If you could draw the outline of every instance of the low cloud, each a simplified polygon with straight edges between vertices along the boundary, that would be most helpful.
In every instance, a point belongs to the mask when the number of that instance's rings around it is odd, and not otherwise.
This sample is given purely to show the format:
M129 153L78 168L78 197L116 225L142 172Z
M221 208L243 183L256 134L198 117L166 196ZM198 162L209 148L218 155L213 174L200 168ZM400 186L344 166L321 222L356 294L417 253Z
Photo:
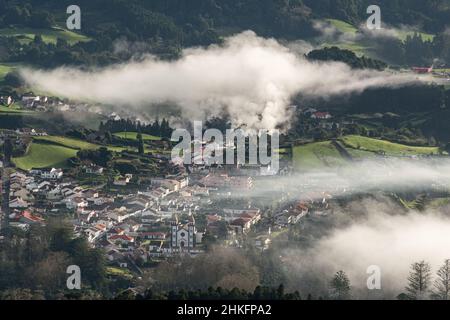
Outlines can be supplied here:
M376 201L364 201L357 209L353 208L353 216L358 214L364 217L344 227L337 228L329 235L319 240L310 248L306 250L287 249L282 253L284 261L292 282L300 289L315 290L315 294L326 294L329 282L334 273L340 270L344 270L350 278L353 290L353 297L357 299L394 299L399 294L404 292L411 264L424 260L431 264L433 276L446 259L450 259L450 239L448 235L450 231L450 221L449 217L437 212L411 212L407 214L399 214L399 208L393 205L382 204ZM381 290L372 291L367 289L368 267L375 265L381 269ZM349 214L352 209L348 209L344 214ZM433 289L433 282L428 289Z
M424 202L424 211L411 210L404 207L395 195L411 200L423 194L433 194L445 197L450 189L450 160L442 159L381 159L357 162L337 168L322 169L316 172L301 173L287 177L281 177L265 182L257 181L250 194L254 199L267 198L269 206L276 197L289 204L294 201L314 199L319 204L325 195L341 200L333 202L332 208L325 217L312 212L312 217L303 220L299 236L305 240L298 242L291 242L288 249L280 248L274 253L274 258L286 276L289 290L300 290L303 296L312 293L314 297L327 296L330 278L338 271L343 269L350 278L353 288L353 297L357 299L395 299L405 288L411 263L425 260L431 264L433 276L445 259L450 259L450 216L448 212L449 206L434 210ZM367 268L373 265L379 266L381 270L382 290L371 291L367 289ZM237 197L243 197L241 192Z
M184 50L179 60L169 62L150 57L138 62L132 62L95 70L87 71L64 67L49 71L29 69L22 69L21 73L26 82L33 87L59 96L142 110L151 110L151 105L169 102L180 107L182 114L185 118L203 119L207 116L227 113L235 125L245 124L250 127L258 129L270 129L288 126L292 115L291 99L298 94L314 97L330 97L337 95L361 92L368 88L402 86L418 81L417 76L365 70L354 70L342 63L311 63L289 48L272 39L266 39L256 36L251 30L225 39L224 45L189 49Z
M299 167L300 172L287 176L269 177L256 183L252 189L248 191L247 197L266 198L270 199L274 192L283 193L288 200L305 200L323 197L323 191L334 197L349 197L361 194L369 194L380 191L393 193L416 192L425 192L432 190L439 192L450 189L450 161L443 159L383 159L377 160L368 160L351 162L334 167L322 167L318 170L308 170L303 172ZM238 193L235 197L240 197L243 193Z

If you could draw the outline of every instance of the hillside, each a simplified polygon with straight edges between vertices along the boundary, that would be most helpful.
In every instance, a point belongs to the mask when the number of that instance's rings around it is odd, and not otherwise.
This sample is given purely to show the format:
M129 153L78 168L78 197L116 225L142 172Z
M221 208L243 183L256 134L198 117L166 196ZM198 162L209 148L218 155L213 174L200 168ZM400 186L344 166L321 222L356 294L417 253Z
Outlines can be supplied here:
M28 170L32 168L42 168L57 167L64 168L68 166L68 160L71 158L76 156L78 151L83 150L96 150L102 146L77 139L59 136L44 136L42 137L34 137L32 142L26 154L21 157L13 158L14 163L19 169ZM107 146L108 150L115 152L120 152L124 150L134 150L135 148L124 146Z
M346 136L340 139L339 139L343 144L346 148L351 149L370 152L380 154L384 154L388 156L404 156L427 155L435 155L439 153L439 148L435 147L417 147L394 143L387 141L370 138L359 136Z
M24 170L28 170L32 168L46 168L53 167L64 168L68 165L67 161L68 159L76 156L77 150L75 149L69 148L62 146L50 144L33 142L29 148L27 153L24 157L13 158L13 163L19 168Z
M409 157L416 156L437 155L441 151L436 147L417 147L376 139L353 135L341 137L337 142L351 157L354 161L366 159L372 159L379 156L398 157ZM332 141L326 141L324 142L316 142L298 146L293 148L293 159L294 165L298 170L321 169L325 167L338 167L344 165L349 164L351 160L340 152Z
M58 39L61 39L68 42L69 44L73 45L79 42L87 42L91 40L87 37L81 34L70 31L63 28L57 27L48 28L44 29L36 28L25 28L12 27L8 28L4 28L0 29L0 37L11 37L17 39L20 43L24 44L28 44L34 40L35 36L41 36L44 43L49 44L56 44Z
M391 1L342 0L337 2L328 0L313 1L307 0L287 1L265 0L263 4L248 0L236 1L198 0L194 3L186 0L156 0L152 1L130 0L81 0L77 3L83 10L82 30L76 32L65 30L66 9L71 1L23 1L7 0L0 3L0 47L4 46L5 50L0 50L0 62L24 62L45 67L52 67L69 64L99 66L127 60L136 55L151 53L165 59L178 58L182 48L221 43L225 36L251 29L261 36L292 40L308 40L320 46L336 46L353 51L360 56L365 55L398 64L414 63L421 64L437 58L448 59L448 44L445 31L448 26L449 0L438 2L418 2L411 0L406 9L401 0ZM362 38L358 28L367 18L366 9L369 4L379 4L383 9L383 20L388 26L401 29L396 43L382 43L383 49L378 48L373 39ZM335 39L322 39L323 34L314 26L317 21L328 23L342 34ZM412 42L413 47L405 45L414 36L415 31L424 42L436 41L431 45ZM415 26L416 29L404 30L403 25ZM403 50L412 52L403 57ZM429 50L435 51L430 57ZM35 36L43 40L35 41ZM126 49L130 44L133 50ZM399 52L397 46L403 47Z

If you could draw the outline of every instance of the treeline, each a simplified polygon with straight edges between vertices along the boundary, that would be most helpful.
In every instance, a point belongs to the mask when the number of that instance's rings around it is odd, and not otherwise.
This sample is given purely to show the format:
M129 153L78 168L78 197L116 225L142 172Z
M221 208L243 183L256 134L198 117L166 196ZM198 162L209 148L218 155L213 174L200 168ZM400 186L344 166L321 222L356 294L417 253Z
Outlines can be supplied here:
M230 290L219 287L216 288L210 287L206 290L199 290L189 291L183 290L175 291L171 291L164 293L157 293L149 289L142 294L137 293L132 290L126 290L116 295L115 299L118 300L195 300L273 300L303 300L298 290L292 293L286 293L283 285L282 284L277 288L272 288L264 286L257 286L252 293L242 289L234 288ZM308 299L312 299L312 295L308 295Z
M131 0L80 0L76 3L82 8L82 33L87 35L93 40L72 45L60 39L54 44L44 44L39 36L28 44L15 38L0 37L0 61L24 62L48 68L63 65L101 66L130 59L138 54L150 53L165 59L174 59L180 56L182 48L194 46L204 46L221 42L221 34L228 30L236 32L252 29L261 36L289 39L309 38L319 34L313 27L313 19L336 18L358 25L367 19L366 8L371 4L379 4L383 11L383 22L394 25L403 24L421 26L430 32L439 34L432 42L420 41L414 36L404 42L394 39L381 39L374 42L384 41L378 50L390 58L389 62L400 64L427 64L435 58L449 59L449 46L448 35L445 31L448 25L449 7L449 0L437 1L410 0L406 7L402 1L336 0L234 0L230 1L212 0L155 0L151 1ZM0 28L15 27L49 28L56 25L65 26L66 8L73 3L67 0L58 1L46 0L22 1L9 0L0 2Z
M358 114L359 113L379 113L390 112L400 114L405 114L413 112L430 112L437 111L450 107L449 91L443 86L415 84L398 88L380 88L368 89L359 94L355 94L350 96L334 97L334 99L315 99L306 102L312 105L320 105L322 110L337 110L341 112ZM304 100L299 103L305 103Z
M2 1L0 4L0 28L7 27L7 26L20 23L20 25L24 27L39 28L48 28L52 27L56 23L51 13L45 10L42 10L40 6L35 3L40 1L34 1L35 5L31 2L22 2L19 6L19 1Z
M409 66L426 66L428 67L434 64L435 68L441 65L447 66L450 59L450 35L447 30L437 34L432 40L423 38L421 34L417 33L410 35L403 41L402 40L390 37L381 38L374 41L375 45L375 50L378 55L383 57L390 62L398 65Z
M42 36L36 35L31 42L21 43L16 37L0 37L0 61L5 62L22 62L46 68L51 68L63 65L84 66L103 66L121 61L119 57L113 53L112 43L108 43L101 39L87 42L81 42L74 44L70 44L63 39L58 38L56 43L48 43L44 42ZM7 83L18 87L19 83Z
M445 30L450 14L450 0L432 0L428 1L418 0L326 0L303 0L302 3L312 10L313 16L321 18L327 18L332 17L344 20L357 25L366 21L368 16L366 12L369 5L378 5L382 10L382 16L383 22L392 25L404 25L421 26L426 30L430 32L441 32Z
M447 259L437 271L435 277L433 277L430 264L425 261L416 262L411 265L410 272L408 278L408 284L405 288L405 292L400 294L397 298L401 300L424 300L428 299L439 300L450 300L450 259Z
M331 61L342 62L347 64L353 68L360 69L369 69L384 70L387 66L387 64L379 60L368 58L364 56L359 57L353 52L349 50L344 50L337 47L326 47L326 48L314 50L307 54L306 56L309 60L326 61Z
M133 121L129 119L113 120L109 120L105 122L101 122L99 128L99 132L109 132L113 133L124 132L135 132L157 136L157 137L170 138L173 130L170 126L169 122L164 117L160 122L157 118L153 123L144 124L138 121Z

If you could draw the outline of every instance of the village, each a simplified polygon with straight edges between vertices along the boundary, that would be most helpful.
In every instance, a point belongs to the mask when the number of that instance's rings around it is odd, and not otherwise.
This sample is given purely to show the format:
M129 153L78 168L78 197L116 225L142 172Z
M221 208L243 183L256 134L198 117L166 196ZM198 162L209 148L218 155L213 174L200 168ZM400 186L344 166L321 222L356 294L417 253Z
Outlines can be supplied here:
M2 218L3 228L5 223L12 227L26 230L35 224L44 225L50 217L69 217L76 235L87 239L92 246L103 249L111 265L139 272L140 268L153 262L179 255L196 255L203 252L211 240L229 246L240 247L249 242L256 248L262 251L268 249L271 243L271 233L286 229L297 223L308 214L315 203L313 199L279 207L277 212L268 217L267 210L249 205L248 199L244 198L226 202L227 197L251 189L258 180L258 176L240 175L233 169L233 175L214 171L189 174L182 166L178 173L164 177L155 177L149 180L149 184L137 193L128 191L127 187L136 177L130 174L114 181L115 191L109 191L105 188L86 188L80 185L77 180L66 176L64 170L56 168L48 169L33 169L26 172L15 170L10 175L8 212L10 216ZM85 175L98 176L104 174L105 168L92 165L83 167ZM317 203L324 209L329 198L325 197Z
M76 163L75 168L32 168L28 170L10 167L2 161L2 229L15 228L27 231L33 225L45 226L52 219L63 219L70 222L77 237L84 237L93 248L101 248L105 254L109 265L137 274L141 273L142 269L164 260L184 255L195 256L204 252L212 243L243 249L253 248L262 252L268 249L275 238L316 210L320 215L329 210L328 203L332 197L325 192L293 201L276 201L279 195L283 199L282 191L266 199L253 201L247 193L259 185L266 184L275 175L289 175L291 168L290 161L284 161L278 173L271 172L267 166L238 164L221 166L201 164L194 160L189 166L173 160L164 152L157 154L153 153L140 156L158 164L158 171L151 173L145 171L111 175L112 169L107 166L100 166L89 160ZM1 140L11 139L15 149L26 150L31 139L49 136L43 128L17 128L13 130L2 130ZM46 97L24 95L21 100L25 108L45 112L46 108L64 107L61 101ZM311 117L332 118L328 113L313 112ZM114 122L121 119L116 113L109 116ZM121 151L129 156L135 156L131 152ZM85 181L103 181L90 184ZM199 156L193 153L193 159Z
M14 228L26 231L33 225L45 226L49 221L56 219L69 221L75 235L86 239L92 248L102 249L110 266L139 276L146 267L152 267L165 260L185 256L194 257L205 252L212 245L232 247L241 250L254 250L264 252L293 230L301 230L300 224L310 217L326 216L333 213L333 202L340 196L353 191L344 181L329 185L328 189L323 189L324 181L337 181L337 176L327 176L323 173L317 177L311 177L290 187L286 184L276 188L275 182L279 178L292 176L293 171L292 148L280 146L280 150L286 149L288 153L280 156L279 170L275 173L268 165L248 164L216 164L210 161L197 161L205 155L193 153L189 165L178 159L172 159L170 152L174 142L156 139L146 141L140 153L119 144L130 143L126 132L123 138L115 136L112 142L105 141L105 134L94 131L85 137L87 143L101 143L97 151L92 150L83 155L78 152L76 157L70 159L70 166L25 169L10 165L6 159L2 162L2 210L1 229ZM19 127L1 130L0 137L4 145L8 139L12 142L14 153L21 155L26 154L33 142L60 143L61 137L55 140L53 134L42 127ZM341 120L330 112L311 107L298 109L308 125L328 132L351 128L355 125L353 120ZM24 94L20 103L23 109L44 113L56 110L92 111L89 105L80 105L53 98ZM123 122L122 115L113 112L108 115L109 122L113 124ZM352 161L357 161L335 140L331 144ZM96 151L107 158L102 165L98 164ZM12 97L2 97L3 101L13 102ZM377 158L383 160L385 156L378 153ZM72 143L81 141L67 140Z

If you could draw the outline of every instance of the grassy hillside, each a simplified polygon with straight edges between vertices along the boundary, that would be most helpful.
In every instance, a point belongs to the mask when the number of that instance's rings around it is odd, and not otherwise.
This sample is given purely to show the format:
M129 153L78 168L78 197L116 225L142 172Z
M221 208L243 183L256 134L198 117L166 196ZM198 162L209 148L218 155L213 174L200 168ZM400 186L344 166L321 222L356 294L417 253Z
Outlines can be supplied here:
M374 51L374 45L373 40L358 37L352 38L359 33L358 27L342 20L334 19L325 19L325 21L335 28L340 32L346 35L346 41L339 41L319 44L324 47L336 46L340 48L352 51L359 56L365 55L374 58L379 58ZM412 36L416 33L421 36L424 41L432 41L436 35L432 34L413 30L411 31L397 29L397 38L402 41L405 41L408 36Z
M68 163L67 162L70 158L75 157L79 150L93 150L97 149L101 146L99 145L77 139L59 136L46 136L44 137L34 137L33 142L29 148L27 154L21 157L14 158L13 161L17 167L23 170L28 170L32 168L44 168L55 167L62 168L67 167ZM131 147L109 146L107 147L110 151L119 152L130 149L134 151L136 149Z
M42 137L34 137L34 140L45 143L57 145L77 150L95 150L101 147L101 145L96 144L85 141L78 139L68 137L58 136L46 136ZM135 151L136 148L128 146L114 146L108 145L110 146L106 146L110 151L115 152L120 152L124 150L131 150Z
M354 26L351 24L341 20L335 19L326 19L325 21L329 22L331 25L341 32L346 33L351 33L356 34L358 31L358 29Z
M328 140L327 142L322 142L312 143L300 146L294 147L293 156L294 166L300 170L315 169L320 169L324 167L324 166L331 167L343 165L347 162L341 156L337 149L331 144Z
M371 44L366 43L357 38L353 40L353 36L356 36L358 32L358 28L351 24L347 22L341 20L335 19L325 19L324 21L328 23L335 28L340 32L344 34L349 35L345 41L333 41L324 43L320 43L320 47L328 47L335 46L341 49L349 50L353 52L358 56L366 55L371 57Z
M24 170L28 170L32 168L44 168L55 167L62 168L67 167L67 160L72 157L76 157L77 150L75 149L65 147L51 144L33 142L30 147L26 155L22 157L14 158L13 159L14 164L19 168Z
M92 150L98 149L99 147L98 145L77 139L59 136L45 136L43 137L35 137L34 140L55 144L65 147L79 150L83 149Z
M393 157L438 154L440 149L436 147L416 147L404 145L387 141L352 135L341 138L339 142L354 160L370 159L382 154ZM294 165L298 170L320 169L326 167L338 167L349 163L350 160L345 159L329 140L324 142L316 142L294 147L293 152L293 159Z
M81 34L79 34L59 27L55 27L51 29L18 28L8 28L0 29L0 36L15 37L22 43L27 43L33 40L36 35L40 35L44 42L56 44L57 39L60 38L67 41L68 43L73 44L80 42L87 42L91 39Z
M414 147L391 142L387 141L380 140L359 136L346 136L339 140L344 144L347 149L352 149L369 152L378 153L384 153L389 156L407 156L420 155L439 154L439 148L435 147Z
M137 132L118 132L120 133L116 133L112 134L120 138L133 140L137 140ZM144 140L151 141L155 141L160 140L162 139L159 137L147 134L142 134L143 141Z

